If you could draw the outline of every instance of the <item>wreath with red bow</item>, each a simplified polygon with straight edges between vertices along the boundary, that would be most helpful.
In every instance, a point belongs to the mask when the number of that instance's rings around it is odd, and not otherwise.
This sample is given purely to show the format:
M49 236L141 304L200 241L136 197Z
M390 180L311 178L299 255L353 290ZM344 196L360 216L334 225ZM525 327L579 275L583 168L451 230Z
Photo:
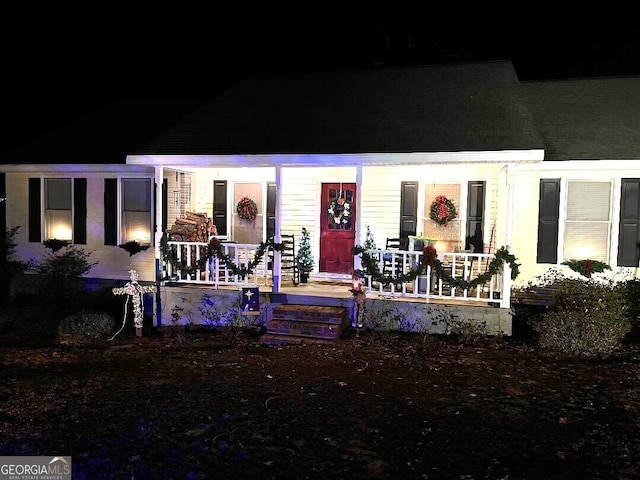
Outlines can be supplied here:
M451 221L457 218L457 210L452 201L443 195L439 195L432 203L430 209L430 219L439 224L445 226Z
M236 211L241 219L248 220L253 220L257 217L258 209L256 203L248 197L243 197L238 203L236 207Z

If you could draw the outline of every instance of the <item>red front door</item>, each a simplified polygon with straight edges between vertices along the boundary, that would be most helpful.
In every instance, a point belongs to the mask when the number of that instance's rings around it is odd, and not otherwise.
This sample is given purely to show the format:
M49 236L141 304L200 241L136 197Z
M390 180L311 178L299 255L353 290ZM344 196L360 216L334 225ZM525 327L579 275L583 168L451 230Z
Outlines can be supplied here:
M320 212L320 250L319 271L328 273L351 274L353 270L353 256L352 249L355 240L356 190L356 183L322 183L322 196Z

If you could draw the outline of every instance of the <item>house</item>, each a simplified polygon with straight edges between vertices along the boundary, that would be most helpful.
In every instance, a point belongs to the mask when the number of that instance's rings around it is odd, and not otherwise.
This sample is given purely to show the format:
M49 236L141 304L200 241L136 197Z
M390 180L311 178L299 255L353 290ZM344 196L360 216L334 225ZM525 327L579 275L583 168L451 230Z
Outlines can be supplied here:
M141 282L173 281L163 286L164 306L157 310L157 324L169 324L170 306L184 303L195 287L262 283L277 295L286 286L281 256L260 242L299 234L303 226L309 233L316 264L311 278L339 285L345 290L336 301L345 305L351 300L347 288L354 271L361 268L361 258L353 255L352 246L364 244L367 229L377 241L379 265L390 256L393 276L411 274L420 260L419 241L432 243L450 273L448 286L429 275L389 284L365 278L370 294L379 299L412 300L412 310L434 309L431 299L460 308L459 299L478 309L478 318L486 318L492 306L500 306L493 330L509 333L509 266L483 284L459 286L452 278L471 280L489 271L501 246L517 257L521 273L514 281L522 282L571 257L591 258L630 268L638 266L640 150L638 123L640 78L520 83L510 61L488 62L319 73L258 75L243 80L212 101L197 108L126 155L126 164L13 164L10 155L0 167L0 188L7 227L23 225L16 242L23 259L44 254L43 239L63 237L92 250L97 264L90 274L104 280L127 281L131 267L137 269ZM161 246L166 230L187 211L204 212L212 217L225 253L235 266L248 265L259 257L251 278L239 278L214 262L202 262L208 244L195 245L171 239L175 255L198 271L189 273L166 264ZM442 195L453 203L457 215L442 224L429 218L434 201ZM399 237L412 241L404 253L386 251L386 239ZM150 248L132 255L118 247L133 239ZM255 208L255 218L242 218L237 204L249 200Z

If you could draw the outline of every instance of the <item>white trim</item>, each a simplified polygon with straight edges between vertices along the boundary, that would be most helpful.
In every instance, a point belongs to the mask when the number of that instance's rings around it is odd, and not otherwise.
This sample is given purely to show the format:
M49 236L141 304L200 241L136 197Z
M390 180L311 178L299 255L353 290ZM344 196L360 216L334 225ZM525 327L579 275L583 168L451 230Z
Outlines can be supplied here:
M540 171L547 172L564 171L581 174L586 178L597 180L593 175L594 170L601 170L609 173L613 171L633 171L637 172L639 160L602 160L580 161L576 160L564 161L546 161L536 164L532 163L517 166L519 171Z
M66 176L74 174L103 173L125 174L130 175L140 174L145 175L154 175L154 170L153 165L144 166L140 165L114 164L62 164L27 164L29 165L10 164L0 165L0 172L7 172L16 173L23 172L35 172L39 174L46 175L53 173L59 173Z
M126 157L126 165L160 165L173 168L179 167L189 169L207 167L272 167L276 166L301 167L350 166L382 166L436 164L500 163L508 162L519 163L535 163L542 162L544 158L544 150L503 150L505 151L451 152L380 153L346 154L270 154L248 155L130 155Z

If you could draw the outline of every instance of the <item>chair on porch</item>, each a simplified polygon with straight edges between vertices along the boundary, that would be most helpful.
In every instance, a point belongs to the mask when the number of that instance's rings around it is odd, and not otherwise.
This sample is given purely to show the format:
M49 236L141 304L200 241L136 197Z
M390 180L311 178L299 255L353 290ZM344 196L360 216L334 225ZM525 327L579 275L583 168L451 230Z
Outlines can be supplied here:
M401 257L396 257L396 268L395 273L392 268L392 254L386 252L383 256L383 275L388 276L396 276L402 272ZM408 238L387 238L386 241L385 250L408 250L409 243ZM396 285L396 289L400 289L402 285Z

